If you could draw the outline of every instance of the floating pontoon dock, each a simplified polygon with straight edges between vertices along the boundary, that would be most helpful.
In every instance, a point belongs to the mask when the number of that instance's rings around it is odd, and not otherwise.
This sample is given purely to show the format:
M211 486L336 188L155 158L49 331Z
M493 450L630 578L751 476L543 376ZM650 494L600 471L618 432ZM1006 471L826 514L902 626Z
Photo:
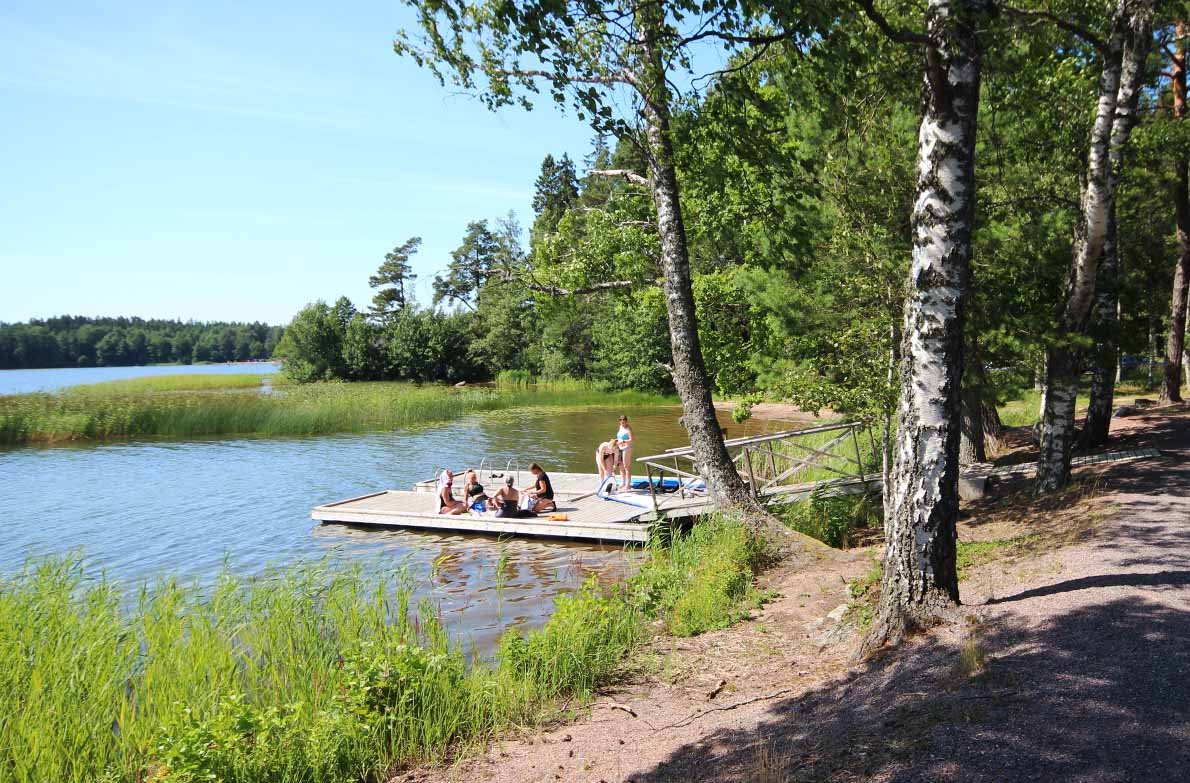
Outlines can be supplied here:
M649 490L634 490L625 494L641 505L605 499L597 496L598 478L597 474L551 473L558 513L568 516L568 521L550 521L547 513L534 518L497 518L494 512L447 515L435 513L434 480L420 482L410 491L387 490L315 507L311 512L311 518L319 521L368 526L394 527L500 535L533 536L618 542L647 542L651 527L658 522L697 516L709 508L712 501L704 494L685 498L669 495L659 513L652 510ZM480 479L491 495L503 483L502 475L485 476ZM531 484L532 476L522 470L519 485Z
M311 510L311 518L323 522L502 535L535 536L615 542L645 542L654 526L699 516L714 508L688 446L637 459L635 482L644 479L643 488L602 497L598 492L599 479L596 474L550 472L558 512L568 519L553 522L546 514L533 518L496 518L494 511L446 515L436 513L435 479L419 482L409 491L388 490L319 506ZM858 436L868 428L865 422L845 422L724 441L756 497L780 496L789 501L816 491L835 494L879 491L879 475L864 474ZM496 492L506 475L513 475L519 488L533 481L528 471L490 469L486 460L478 468L479 479L489 494ZM809 482L804 472L812 468L821 479ZM461 480L462 470L453 472Z

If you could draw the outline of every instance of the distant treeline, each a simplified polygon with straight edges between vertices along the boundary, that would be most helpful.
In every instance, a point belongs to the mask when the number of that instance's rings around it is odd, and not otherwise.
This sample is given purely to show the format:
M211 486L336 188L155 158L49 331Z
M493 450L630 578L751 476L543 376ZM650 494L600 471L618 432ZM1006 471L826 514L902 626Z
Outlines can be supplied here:
M283 333L283 328L261 323L185 322L173 320L130 318L93 318L78 316L62 316L43 320L33 319L26 323L0 324L0 369L15 369L81 366L122 366L155 363L182 363L262 360L270 358Z

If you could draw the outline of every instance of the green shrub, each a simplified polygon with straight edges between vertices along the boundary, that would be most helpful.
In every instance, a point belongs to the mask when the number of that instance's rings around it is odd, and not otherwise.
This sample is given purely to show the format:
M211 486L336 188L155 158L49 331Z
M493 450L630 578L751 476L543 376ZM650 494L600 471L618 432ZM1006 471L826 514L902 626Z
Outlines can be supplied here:
M854 542L857 532L881 525L882 514L878 499L865 495L841 496L825 496L816 494L807 499L772 509L786 525L803 534L821 541L834 548L847 548Z
M688 534L675 536L666 548L654 548L640 571L630 582L634 603L649 616L661 618L669 632L679 636L688 636L727 626L746 615L750 606L757 602L752 580L766 554L763 542L738 520L712 516L696 523Z

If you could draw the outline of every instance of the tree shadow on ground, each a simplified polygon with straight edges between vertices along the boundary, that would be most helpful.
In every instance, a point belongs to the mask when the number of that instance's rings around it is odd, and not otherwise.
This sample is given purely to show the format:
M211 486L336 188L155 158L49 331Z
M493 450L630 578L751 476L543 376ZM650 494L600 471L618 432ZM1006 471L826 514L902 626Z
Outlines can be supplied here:
M1092 538L1103 572L1030 589L996 599L991 622L959 634L927 635L800 696L773 700L760 722L747 729L723 728L679 748L655 768L629 779L635 783L679 781L1084 781L1089 782L1190 780L1190 526L1184 498L1190 495L1190 416L1175 416L1152 422L1135 444L1159 447L1165 456L1158 470L1152 461L1117 463L1100 469L1112 494L1102 523L1112 534ZM1029 529L1061 537L1087 508L1074 497L1032 507ZM1049 596L1048 617L1037 617L1024 601Z
M1132 597L1074 610L1038 627L981 629L961 645L930 638L868 663L845 678L795 698L774 701L761 723L750 730L719 730L678 749L654 769L628 779L637 783L674 781L854 781L874 779L896 781L1167 781L1183 779L1190 767L1190 625L1185 573L1173 575L1178 601Z

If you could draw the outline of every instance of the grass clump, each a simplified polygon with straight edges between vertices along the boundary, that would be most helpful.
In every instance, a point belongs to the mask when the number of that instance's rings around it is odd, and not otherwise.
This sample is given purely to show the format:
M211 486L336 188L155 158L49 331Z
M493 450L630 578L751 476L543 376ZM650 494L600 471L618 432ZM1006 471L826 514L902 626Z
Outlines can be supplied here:
M282 385L289 382L280 373L237 373L233 374L187 374L151 376L121 379L73 386L63 390L65 394L84 395L126 394L159 392L198 391L244 389L257 389L267 377L273 385Z
M69 390L61 393L0 396L0 444L43 443L78 440L109 440L151 436L184 437L219 435L249 435L260 436L309 435L390 430L416 424L446 421L476 412L523 407L552 407L594 405L643 405L670 402L667 398L633 392L610 393L574 382L562 386L519 390L419 386L396 382L326 383L287 387L275 394L253 394L232 390L142 390L129 392L118 386L103 390Z
M88 780L137 783L385 781L403 764L437 760L462 747L481 743L498 732L552 715L559 697L585 698L617 671L645 633L645 621L655 617L675 633L686 635L730 624L758 599L751 577L765 552L741 523L715 518L649 553L639 573L627 585L605 590L593 581L558 601L555 613L540 630L506 632L493 660L467 660L428 606L411 608L409 586L391 578L309 564L248 579L225 572L208 589L164 579L135 593L85 573L77 559L48 559L0 582L0 781Z
M511 632L500 649L530 652L532 665L510 653L495 664L468 662L428 609L410 610L408 588L384 578L308 565L260 578L240 579L225 572L210 591L167 581L146 588L132 601L110 582L88 580L75 560L44 560L0 584L0 732L0 780L22 783L49 780L152 781L162 783L232 780L268 781L386 780L400 763L439 758L455 745L476 742L528 716L558 694L585 693L619 661L636 638L636 615L623 611L622 598L602 595L591 585L560 603L558 615L526 638Z
M1037 534L1027 534L1011 538L969 542L960 541L957 543L956 566L959 579L964 579L969 570L1007 555L1017 554L1026 551L1041 542L1041 536Z
M854 545L873 529L881 526L882 512L879 499L868 495L832 496L812 494L810 498L774 508L776 515L789 527L803 534L814 538L834 548L847 548Z
M859 578L848 583L849 602L843 619L853 624L862 632L866 632L873 622L879 601L883 572L882 561L877 557L873 557L869 569Z
M667 632L679 636L690 636L710 630L727 627L745 616L766 597L757 591L753 583L755 574L768 556L764 542L739 521L722 517L710 517L696 524L688 534L673 538L667 547L654 548L645 564L628 584L635 603L646 615L660 619Z

